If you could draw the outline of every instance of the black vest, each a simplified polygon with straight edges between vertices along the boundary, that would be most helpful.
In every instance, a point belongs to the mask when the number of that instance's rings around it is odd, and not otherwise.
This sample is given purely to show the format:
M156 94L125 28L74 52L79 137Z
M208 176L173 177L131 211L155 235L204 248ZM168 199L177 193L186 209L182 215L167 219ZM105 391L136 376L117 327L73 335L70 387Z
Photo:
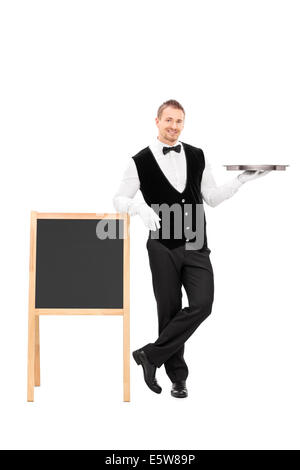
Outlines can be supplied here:
M200 190L201 186L202 175L205 165L203 150L182 142L185 151L187 168L186 175L186 185L183 192L178 192L165 176L158 163L149 146L141 150L139 153L132 157L135 162L140 182L140 189L143 195L145 202L154 209L161 219L158 234L158 240L166 246L171 249L196 241L196 212L197 208L196 204L202 204L201 208L204 216L204 223L202 223L202 229L204 232L204 242L202 248L197 251L201 251L207 248L206 227L205 215L203 209L203 202ZM162 216L162 212L153 207L152 204L166 204L170 207L174 204L179 204L181 207L181 215L180 222L182 230L180 238L174 238L179 235L174 233L174 214L171 210L169 219ZM167 240L163 234L163 227L164 223L170 235ZM184 228L188 226L194 231L194 236L189 236L189 231ZM149 238L153 238L153 234L151 230L149 232ZM168 158L167 154L164 158Z

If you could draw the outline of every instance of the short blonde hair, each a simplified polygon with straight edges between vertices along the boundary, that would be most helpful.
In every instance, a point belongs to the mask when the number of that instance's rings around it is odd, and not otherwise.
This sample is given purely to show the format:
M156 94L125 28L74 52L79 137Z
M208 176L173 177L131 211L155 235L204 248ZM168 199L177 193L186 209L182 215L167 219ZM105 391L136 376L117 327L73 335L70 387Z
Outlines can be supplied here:
M163 111L166 107L170 106L174 108L182 110L185 116L185 112L184 109L181 104L177 101L172 99L169 100L164 102L164 103L160 105L158 109L157 114L158 119L160 119L162 115Z

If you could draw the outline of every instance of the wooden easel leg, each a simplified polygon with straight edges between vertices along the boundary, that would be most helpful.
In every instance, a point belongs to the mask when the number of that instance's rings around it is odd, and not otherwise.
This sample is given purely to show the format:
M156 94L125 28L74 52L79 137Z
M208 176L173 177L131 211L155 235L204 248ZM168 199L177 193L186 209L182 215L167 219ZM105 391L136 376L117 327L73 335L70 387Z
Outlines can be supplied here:
M36 332L35 307L35 278L36 270L35 272L36 258L36 245L37 223L37 212L31 211L30 240L29 276L29 291L28 314L28 366L27 389L27 401L34 402L35 367L35 358L36 350L35 352ZM37 330L39 325L37 321ZM39 335L38 330L36 335ZM38 367L39 369L39 362Z
M35 321L34 312L29 309L28 333L28 372L27 395L27 401L32 402L34 401L34 376L35 342Z
M35 317L35 350L34 371L34 385L36 386L40 386L40 342L39 321L39 317L37 314Z
M130 240L129 236L130 218L129 214L125 213L123 222L124 224L124 273L123 271L124 281L123 306L124 310L123 315L123 385L124 389L123 392L124 396L123 401L128 402L130 401Z
M123 385L124 389L123 392L124 396L123 401L130 402L130 348L129 325L129 315L124 313L123 320Z

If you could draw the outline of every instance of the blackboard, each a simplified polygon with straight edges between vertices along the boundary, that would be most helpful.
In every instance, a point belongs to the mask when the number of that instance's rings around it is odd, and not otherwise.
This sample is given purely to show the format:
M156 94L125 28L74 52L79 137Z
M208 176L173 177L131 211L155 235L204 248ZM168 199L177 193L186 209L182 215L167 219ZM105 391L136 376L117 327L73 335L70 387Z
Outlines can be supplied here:
M27 401L34 402L34 387L40 386L40 345L39 318L44 315L119 315L123 317L123 401L130 401L130 243L129 234L130 216L126 213L104 214L80 213L44 213L31 211L30 235L29 274L28 331L28 358ZM110 390L106 386L103 390Z
M96 232L96 228L99 220L91 220L81 219L77 220L43 219L37 219L37 228L36 273L36 289L35 308L123 308L123 240L120 236L119 224L123 224L123 220L112 220L107 222L117 223L117 239L99 239Z

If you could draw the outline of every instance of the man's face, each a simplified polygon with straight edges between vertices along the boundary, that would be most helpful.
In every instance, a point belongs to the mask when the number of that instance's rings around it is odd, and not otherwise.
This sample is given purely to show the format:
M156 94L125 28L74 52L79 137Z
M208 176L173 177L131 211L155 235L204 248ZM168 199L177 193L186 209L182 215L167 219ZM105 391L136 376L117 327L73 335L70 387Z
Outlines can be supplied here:
M163 110L160 120L156 116L155 120L159 133L158 137L160 141L169 145L175 145L184 126L184 114L182 110L178 109L168 106Z

